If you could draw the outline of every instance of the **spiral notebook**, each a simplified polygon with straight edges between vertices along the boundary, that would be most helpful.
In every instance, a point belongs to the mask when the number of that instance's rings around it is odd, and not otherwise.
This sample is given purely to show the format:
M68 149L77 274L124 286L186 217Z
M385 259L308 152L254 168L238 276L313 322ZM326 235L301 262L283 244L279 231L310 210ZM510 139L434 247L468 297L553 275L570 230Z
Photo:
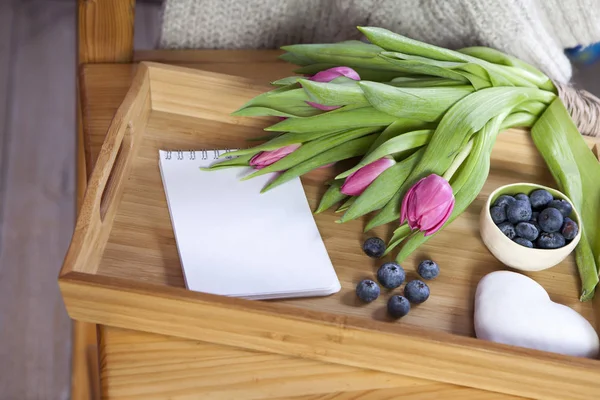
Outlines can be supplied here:
M330 295L340 290L340 284L317 227L299 178L288 182L263 194L259 192L274 175L268 174L245 181L239 179L250 172L245 166L208 171L200 170L214 163L224 150L198 151L159 151L159 164L173 228L187 288L194 291L252 299L265 299Z

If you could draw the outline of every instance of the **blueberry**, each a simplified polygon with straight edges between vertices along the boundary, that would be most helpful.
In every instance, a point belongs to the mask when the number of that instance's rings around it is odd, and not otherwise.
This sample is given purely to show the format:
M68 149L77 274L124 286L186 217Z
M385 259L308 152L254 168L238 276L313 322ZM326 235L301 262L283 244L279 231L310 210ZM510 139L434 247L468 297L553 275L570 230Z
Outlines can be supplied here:
M507 217L506 212L506 207L499 206L495 206L490 209L490 214L493 221L496 225L506 221Z
M521 245L529 248L533 248L533 244L532 241L530 241L521 237L517 237L513 239L513 241Z
M400 318L408 314L410 310L410 304L408 300L404 297L399 295L395 295L389 298L387 305L387 309L389 314L394 318Z
M564 219L562 214L558 209L549 207L543 210L540 214L538 218L538 223L542 230L543 231L548 233L557 232L561 229Z
M517 200L521 200L525 201L530 202L529 196L523 193L520 193L516 195L513 197Z
M424 260L419 264L417 269L418 273L423 279L430 280L436 278L439 274L440 270L438 264L431 260Z
M572 207L571 204L567 201L560 199L558 200L552 200L549 205L548 207L551 207L556 209L560 211L563 217L569 217L572 211Z
M515 202L515 198L511 196L507 195L500 195L496 200L493 205L494 206L506 207L510 204L514 203Z
M405 276L405 272L403 268L398 264L394 262L387 262L382 265L379 269L377 273L377 278L381 285L386 288L391 289L397 288L404 282Z
M371 237L366 240L363 245L363 251L370 257L374 258L378 258L382 257L386 249L385 243L382 239L375 237Z
M539 232L536 226L528 222L519 222L515 227L515 231L517 235L524 239L532 241L538 238Z
M498 227L508 238L512 240L516 235L515 227L509 222L505 222L498 225Z
M568 218L564 218L564 222L561 231L562 234L566 240L570 240L574 239L577 235L579 230L578 226L576 222L567 217Z
M533 211L532 214L531 221L537 222L539 216L539 212L537 211Z
M371 302L378 298L380 293L380 289L376 282L368 279L360 281L356 288L356 293L359 298L360 299L365 302Z
M521 222L530 221L532 214L532 210L529 201L517 200L513 203L508 205L507 210L507 215L508 221L514 224Z
M532 192L529 197L531 204L534 209L541 209L546 207L553 199L553 197L551 193L544 189L539 189Z
M427 300L430 294L430 290L426 283L420 280L412 280L405 285L404 292L404 296L412 303L418 304L423 302Z
M562 247L567 243L563 235L557 232L550 233L542 232L536 241L537 247L544 249L554 249Z
M538 234L542 232L542 230L537 221L538 220L530 220L529 223L531 224L537 229L538 233Z

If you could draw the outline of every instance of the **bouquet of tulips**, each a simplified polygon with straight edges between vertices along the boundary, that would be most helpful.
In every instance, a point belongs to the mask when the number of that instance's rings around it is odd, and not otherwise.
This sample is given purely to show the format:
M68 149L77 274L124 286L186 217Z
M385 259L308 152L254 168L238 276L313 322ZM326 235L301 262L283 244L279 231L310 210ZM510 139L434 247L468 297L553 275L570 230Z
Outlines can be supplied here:
M340 202L341 223L375 212L365 230L395 221L398 226L388 244L387 252L401 245L396 259L401 262L436 232L459 216L479 194L489 173L491 150L500 131L513 127L532 128L533 139L562 190L571 198L582 216L584 237L577 248L577 261L582 282L582 301L591 298L598 280L600 241L596 226L600 218L600 165L579 134L552 81L535 67L490 48L474 47L454 51L422 43L380 28L366 27L360 29L370 43L351 41L329 44L286 45L282 58L301 67L296 72L300 74L273 82L276 88L252 99L233 115L279 117L280 121L264 129L271 133L262 144L227 154L235 157L214 164L211 169L249 165L257 170L245 179L272 172L280 174L263 189L268 190L311 171L343 160L357 158L356 164L330 182L316 212L321 212Z

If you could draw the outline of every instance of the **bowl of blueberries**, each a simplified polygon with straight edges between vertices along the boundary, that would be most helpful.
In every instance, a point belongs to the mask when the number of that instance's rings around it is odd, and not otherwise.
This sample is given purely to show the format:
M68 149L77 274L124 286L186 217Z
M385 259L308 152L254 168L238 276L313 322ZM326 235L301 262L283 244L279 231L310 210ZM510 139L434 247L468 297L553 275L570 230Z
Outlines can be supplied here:
M522 271L539 271L553 267L565 259L575 248L581 237L581 220L570 199L562 193L554 189L537 184L525 183L517 183L500 187L490 194L480 216L480 231L483 242L494 256L505 265Z

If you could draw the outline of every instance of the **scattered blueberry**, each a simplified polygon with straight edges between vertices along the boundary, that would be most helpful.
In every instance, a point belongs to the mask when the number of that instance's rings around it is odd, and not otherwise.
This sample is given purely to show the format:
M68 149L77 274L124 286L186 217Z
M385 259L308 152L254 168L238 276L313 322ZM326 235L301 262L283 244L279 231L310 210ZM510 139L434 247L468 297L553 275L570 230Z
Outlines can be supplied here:
M516 235L516 233L514 225L509 222L505 222L498 225L498 227L508 238L512 240Z
M506 207L499 206L495 206L490 209L490 211L491 217L494 223L497 225L507 220L506 209Z
M430 280L436 278L439 274L440 270L438 264L431 260L424 260L418 265L417 272L422 278L426 280Z
M544 249L554 249L558 248L563 247L566 243L565 237L561 234L557 232L550 233L542 232L536 241L537 247Z
M377 278L382 286L388 289L393 289L398 287L404 282L405 278L405 272L403 268L398 264L394 262L387 262L382 265L379 269L377 273Z
M537 211L533 211L532 214L531 221L533 221L537 222L539 214L539 212Z
M394 318L400 318L408 314L410 310L410 303L405 297L398 295L394 295L388 300L387 307L388 313Z
M378 298L380 293L380 289L376 282L368 279L360 281L356 288L356 293L359 298L360 299L365 302L371 302Z
M532 241L538 238L539 232L536 226L528 222L519 222L515 227L515 231L517 235L524 239Z
M381 239L376 237L371 237L366 240L363 244L363 251L370 257L374 258L378 258L382 257L385 252L386 248L385 242Z
M534 209L540 209L545 207L554 199L551 193L544 189L539 189L532 192L529 197L531 204Z
M404 292L404 296L412 303L418 304L423 302L427 300L430 294L430 290L426 283L420 280L412 280L405 285Z
M516 200L515 202L507 206L507 215L508 221L514 224L521 222L530 221L532 214L532 210L529 201L520 200Z
M533 248L533 244L532 241L530 241L521 237L517 237L513 239L513 241L521 245L529 248Z
M493 205L494 206L506 207L510 204L514 203L515 202L515 198L511 196L507 195L500 195L496 200Z
M578 226L576 222L567 217L568 218L564 218L564 222L561 231L562 234L566 240L570 240L574 239L577 235L579 230Z
M563 217L569 217L572 211L572 207L570 203L567 201L560 199L556 199L558 200L552 200L549 205L548 207L554 208L558 210L559 210Z
M538 223L542 230L543 231L548 233L557 232L561 229L564 219L562 214L558 209L549 207L540 212L538 219Z

